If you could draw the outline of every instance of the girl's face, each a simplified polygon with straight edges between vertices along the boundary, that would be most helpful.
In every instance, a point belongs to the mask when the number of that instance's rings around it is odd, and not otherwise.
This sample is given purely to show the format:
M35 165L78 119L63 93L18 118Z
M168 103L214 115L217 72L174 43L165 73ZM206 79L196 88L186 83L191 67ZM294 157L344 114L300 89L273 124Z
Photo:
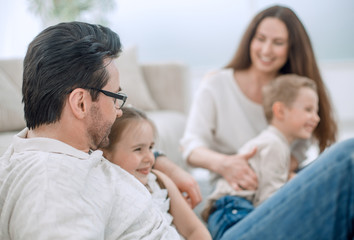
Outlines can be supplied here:
M148 175L150 172L154 163L154 155L152 150L154 145L154 136L155 138L154 130L152 126L148 121L144 120L136 120L129 123L122 133L120 140L114 144L113 150L109 156L109 160L114 163L118 165L125 170L136 177L142 184L146 185L148 180Z
M300 89L297 97L290 107L285 107L284 112L284 122L286 123L287 133L288 137L290 141L294 140L298 138L303 139L308 139L311 137L314 130L317 126L320 120L318 113L318 97L317 93L313 90L307 87L304 87Z
M250 47L250 55L252 63L252 67L256 69L261 72L269 74L277 75L279 71L284 65L288 58L288 51L289 47L288 38L288 31L286 25L280 20L276 18L272 17L267 17L261 21L251 42Z

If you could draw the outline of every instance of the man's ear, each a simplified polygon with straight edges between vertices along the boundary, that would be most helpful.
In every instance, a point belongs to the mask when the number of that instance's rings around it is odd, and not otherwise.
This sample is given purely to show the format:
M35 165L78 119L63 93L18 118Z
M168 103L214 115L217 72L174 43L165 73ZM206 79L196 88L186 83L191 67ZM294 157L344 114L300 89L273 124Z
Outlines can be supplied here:
M284 117L285 109L286 107L284 103L280 102L275 102L272 107L273 115L273 117L279 119L277 120L282 120Z
M68 98L68 104L73 114L76 118L80 119L84 118L87 113L88 108L88 104L87 100L89 96L90 98L88 91L85 90L81 88L75 88L70 94Z

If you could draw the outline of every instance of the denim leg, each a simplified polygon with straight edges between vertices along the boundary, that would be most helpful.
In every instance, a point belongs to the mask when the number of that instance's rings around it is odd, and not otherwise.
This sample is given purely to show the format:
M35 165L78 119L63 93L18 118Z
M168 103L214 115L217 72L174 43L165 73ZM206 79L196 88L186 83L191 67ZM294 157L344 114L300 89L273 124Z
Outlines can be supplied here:
M208 229L211 234L213 240L219 240L225 232L227 230L232 226L241 220L251 212L254 208L251 202L243 198L236 196L224 196L219 199L215 202L213 206L215 209L210 215L208 219Z
M316 161L306 168L301 171L294 179L285 185L271 197L253 211L244 219L226 231L222 238L223 240L232 239L245 239L249 240L256 239L268 240L283 239L291 240L336 239L353 239L354 211L354 139L350 139L336 144L324 152Z

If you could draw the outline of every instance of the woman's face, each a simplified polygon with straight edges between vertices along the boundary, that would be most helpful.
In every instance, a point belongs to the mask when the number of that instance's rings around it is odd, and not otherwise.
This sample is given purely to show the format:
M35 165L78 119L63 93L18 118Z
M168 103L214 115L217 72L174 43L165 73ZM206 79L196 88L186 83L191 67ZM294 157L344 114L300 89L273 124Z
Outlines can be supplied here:
M250 54L252 63L252 67L262 72L269 74L274 74L276 75L286 62L288 58L289 41L288 36L288 31L286 25L280 20L276 18L272 17L267 17L261 21L251 42L250 49Z

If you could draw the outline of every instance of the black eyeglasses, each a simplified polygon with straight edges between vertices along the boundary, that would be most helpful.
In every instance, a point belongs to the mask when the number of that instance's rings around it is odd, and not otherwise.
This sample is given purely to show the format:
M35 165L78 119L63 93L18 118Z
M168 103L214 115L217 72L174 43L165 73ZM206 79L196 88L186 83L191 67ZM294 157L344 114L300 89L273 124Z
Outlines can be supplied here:
M107 96L114 98L114 104L118 104L119 109L121 109L124 105L127 99L127 98L126 94L122 93L115 93L108 91L100 89L93 88L89 88L89 89L101 92L102 93Z

